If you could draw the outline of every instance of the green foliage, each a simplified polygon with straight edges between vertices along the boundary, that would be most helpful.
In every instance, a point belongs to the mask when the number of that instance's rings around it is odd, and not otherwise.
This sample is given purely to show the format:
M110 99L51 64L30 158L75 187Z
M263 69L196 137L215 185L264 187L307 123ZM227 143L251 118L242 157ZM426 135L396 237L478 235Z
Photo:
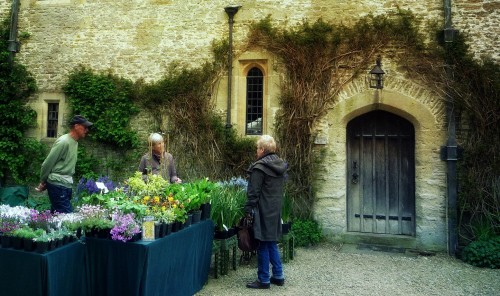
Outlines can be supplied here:
M216 225L216 230L223 231L225 225L228 229L237 225L239 221L244 215L244 211L243 211L246 200L246 190L237 186L218 186L214 191L211 203L211 218Z
M366 16L352 26L331 24L321 19L311 22L306 20L292 28L280 28L273 26L270 16L252 25L248 43L249 46L259 46L270 51L278 57L286 75L284 81L281 85L280 108L276 114L276 137L280 145L280 154L290 165L290 183L287 187L287 194L293 201L293 212L297 216L306 218L310 216L314 201L313 183L320 171L316 168L319 163L314 147L315 129L319 122L336 102L338 95L345 85L354 79L368 67L368 63L373 63L376 54L391 46L397 45L403 49L400 54L404 59L407 49L413 48L416 52L424 46L423 37L418 33L419 20L409 12L401 10L393 15Z
M462 255L462 259L466 262L472 265L480 267L494 268L500 268L500 236L496 236L487 240L483 240L475 241L470 244L463 250Z
M449 65L453 75L446 78L446 95L453 100L454 107L461 120L467 127L459 140L464 152L458 168L460 189L459 204L462 219L460 223L461 235L468 239L467 229L471 226L476 228L478 224L488 224L496 234L500 234L500 77L500 65L487 58L479 61L473 57L465 38L462 34L456 34L453 43L442 43L444 57ZM473 237L477 238L476 230L472 229Z
M153 83L137 82L136 87L135 99L147 110L155 122L157 131L167 134L167 150L173 151L178 169L191 179L198 179L208 176L212 179L223 179L235 175L241 174L241 170L249 163L253 156L254 144L252 140L239 137L233 128L226 127L219 115L214 112L211 100L211 94L221 73L226 65L228 45L227 40L213 42L213 49L214 61L210 63L206 62L199 67L193 68L185 67L177 63L172 63L168 68L165 75L159 80Z
M74 180L80 180L81 178L90 179L98 179L98 174L96 173L97 169L97 162L95 158L87 152L87 150L84 145L78 145L78 160L75 167L75 171Z
M23 227L18 229L13 232L12 236L28 239L33 239L43 234L44 230L42 229L36 229L36 230L29 227Z
M50 210L51 208L51 203L49 198L45 191L45 195L36 194L38 195L31 195L25 202L25 206L35 209L41 212L42 211Z
M114 148L123 149L138 147L138 140L136 132L131 130L130 125L130 121L131 117L137 114L139 110L134 104L132 98L133 82L110 74L94 74L91 70L81 67L74 70L69 77L68 82L64 85L63 89L68 98L74 114L81 114L94 123L89 136L93 140L106 143L110 145Z
M27 171L39 161L43 151L41 144L29 139L24 139L24 132L36 124L36 112L26 105L29 98L37 89L35 80L32 75L26 68L15 61L11 64L9 61L9 53L7 50L7 42L9 35L8 24L5 20L0 26L0 100L0 185L4 186L8 179L17 184L25 183L32 180L34 171Z
M314 245L320 242L322 238L322 234L321 229L319 225L316 221L310 219L298 220L294 220L292 224L292 232L294 236L295 240L295 246L307 246Z

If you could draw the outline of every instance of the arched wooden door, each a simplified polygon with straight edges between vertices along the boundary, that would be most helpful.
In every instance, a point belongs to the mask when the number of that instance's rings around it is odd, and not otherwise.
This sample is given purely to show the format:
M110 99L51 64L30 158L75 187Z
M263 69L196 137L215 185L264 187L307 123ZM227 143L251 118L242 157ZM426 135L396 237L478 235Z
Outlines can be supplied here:
M369 233L411 235L415 235L415 163L414 159L415 143L415 134L413 125L405 119L391 113L377 110L362 115L349 122L347 128L347 193L348 231Z

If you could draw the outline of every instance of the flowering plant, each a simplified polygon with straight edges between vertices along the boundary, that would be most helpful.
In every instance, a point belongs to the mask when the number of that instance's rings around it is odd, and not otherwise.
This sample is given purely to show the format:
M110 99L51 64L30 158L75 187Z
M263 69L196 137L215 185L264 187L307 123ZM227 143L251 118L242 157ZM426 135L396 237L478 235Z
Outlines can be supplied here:
M134 235L140 233L140 226L135 219L135 215L132 213L124 214L120 212L116 212L112 214L112 219L114 223L114 227L111 230L112 240L119 240L125 242L131 240Z
M55 228L55 226L52 220L53 217L50 211L51 210L42 211L38 211L34 209L31 209L30 214L28 221L28 226L33 229L42 229L46 231L48 231L53 228Z
M128 179L126 183L128 187L128 192L132 195L151 195L155 196L156 195L160 195L165 192L166 187L168 186L169 182L161 177L161 175L148 175L145 181L141 172L136 172L133 176Z
M81 178L77 186L76 193L79 196L86 196L91 195L97 193L101 193L114 190L116 187L112 180L108 178L110 177L105 176L101 176L96 180L89 178L90 179ZM98 184L96 183L103 183L107 191L103 188L99 188Z
M76 209L82 217L81 223L83 230L91 230L92 228L99 229L105 229L113 227L113 223L110 218L107 210L103 207L99 205L83 205Z
M5 216L1 217L0 215L0 233L2 233L8 235L12 234L12 233L20 227L19 219L15 217L7 217Z
M25 223L25 221L29 218L30 214L30 209L26 207L22 206L18 206L12 207L8 205L0 205L0 218L2 217L9 218L13 218L17 219L20 223Z

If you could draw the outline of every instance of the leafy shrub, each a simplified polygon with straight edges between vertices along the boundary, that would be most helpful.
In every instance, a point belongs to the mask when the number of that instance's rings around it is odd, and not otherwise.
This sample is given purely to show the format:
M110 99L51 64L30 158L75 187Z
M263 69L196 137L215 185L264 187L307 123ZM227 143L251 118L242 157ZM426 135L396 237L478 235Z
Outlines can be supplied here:
M133 82L107 73L95 74L89 69L83 67L79 67L72 72L67 83L63 87L65 94L67 95L74 114L80 114L85 116L94 123L89 138L96 141L105 143L119 149L125 149L138 147L138 138L136 132L131 129L130 125L130 121L133 116L138 114L139 110L132 100L132 95Z
M41 144L33 140L24 138L24 133L30 128L36 125L36 112L27 105L29 98L37 89L36 82L32 74L22 65L15 61L9 59L10 54L7 50L7 41L9 38L9 26L7 20L0 23L0 124L0 185L3 186L7 181L11 181L15 184L20 184L33 180L29 178L35 174L29 169L32 169L31 164L39 161L41 154Z
M295 246L307 246L314 245L320 242L321 238L322 238L321 229L319 225L316 221L309 219L303 220L297 220L293 221L292 227L292 231L294 235L295 239Z
M462 255L462 259L466 262L472 265L480 267L500 268L500 236L496 236L487 240L483 240L475 241L468 245L463 251Z

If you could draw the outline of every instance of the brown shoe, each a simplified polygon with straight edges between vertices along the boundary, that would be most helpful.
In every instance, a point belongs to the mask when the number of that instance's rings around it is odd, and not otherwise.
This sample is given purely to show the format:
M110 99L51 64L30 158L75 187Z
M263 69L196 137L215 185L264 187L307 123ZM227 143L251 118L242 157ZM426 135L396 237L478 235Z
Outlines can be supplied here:
M248 288L255 289L269 289L270 287L270 283L262 283L257 280L256 281L249 283L246 284L247 289Z
M278 279L271 277L270 280L271 283L278 286L283 286L285 281L285 279Z

